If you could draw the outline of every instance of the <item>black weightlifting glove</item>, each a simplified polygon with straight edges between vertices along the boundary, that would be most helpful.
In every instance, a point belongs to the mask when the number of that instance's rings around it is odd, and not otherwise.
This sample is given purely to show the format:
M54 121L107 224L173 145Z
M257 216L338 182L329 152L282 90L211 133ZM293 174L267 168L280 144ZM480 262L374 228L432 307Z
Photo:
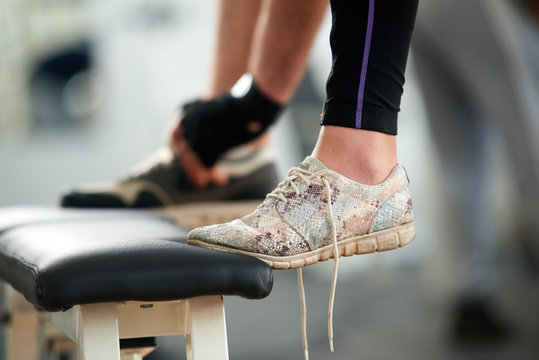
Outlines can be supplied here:
M209 167L215 164L219 157L233 147L244 144L256 138L265 132L276 120L280 112L284 106L276 103L260 92L255 83L251 80L243 94L237 95L234 90L211 100L197 100L184 105L180 124L183 131L183 136L204 164ZM242 78L239 82L246 79Z

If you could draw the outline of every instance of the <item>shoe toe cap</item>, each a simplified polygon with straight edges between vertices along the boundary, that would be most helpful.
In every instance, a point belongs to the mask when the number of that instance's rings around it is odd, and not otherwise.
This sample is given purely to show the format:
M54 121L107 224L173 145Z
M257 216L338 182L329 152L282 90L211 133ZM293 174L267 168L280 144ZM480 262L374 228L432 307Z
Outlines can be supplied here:
M124 202L119 198L113 195L105 194L101 194L87 193L75 191L68 191L61 195L60 200L60 206L65 207L94 208L125 208L126 206Z
M193 240L200 241L205 243L218 245L240 249L244 249L245 242L252 237L250 234L250 229L240 220L235 220L228 223L205 226L191 230L188 235L188 241Z
M156 192L163 190L153 185L153 191L151 186L146 182L129 182L131 183L108 184L91 184L87 186L79 188L72 188L64 190L60 198L60 206L65 207L92 208L147 208L164 206L163 202Z

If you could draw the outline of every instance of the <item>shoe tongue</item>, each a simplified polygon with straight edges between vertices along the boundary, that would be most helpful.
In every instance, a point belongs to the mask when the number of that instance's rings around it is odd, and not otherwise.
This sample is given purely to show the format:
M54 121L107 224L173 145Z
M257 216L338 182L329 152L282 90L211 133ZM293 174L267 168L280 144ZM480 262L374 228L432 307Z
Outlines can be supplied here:
M319 160L311 156L307 156L304 161L300 164L300 168L307 170L313 173L315 173L319 171L327 169L327 167Z

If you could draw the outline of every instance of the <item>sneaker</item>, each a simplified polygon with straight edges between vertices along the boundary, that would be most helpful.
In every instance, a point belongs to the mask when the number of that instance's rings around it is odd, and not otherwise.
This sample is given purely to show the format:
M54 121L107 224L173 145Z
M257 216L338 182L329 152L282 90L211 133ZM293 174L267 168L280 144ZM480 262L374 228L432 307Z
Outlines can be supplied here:
M278 179L275 165L272 157L268 150L264 149L223 159L218 164L231 176L226 186L211 185L201 190L192 185L183 171L180 159L174 155L170 147L163 147L145 161L134 168L128 176L117 182L84 185L65 190L61 196L60 203L62 207L93 208L151 208L172 216L185 226L194 227L233 219L232 214L242 216L250 212L274 187Z
M395 167L385 181L377 185L369 186L355 182L329 169L316 158L308 157L296 168L292 168L286 179L277 186L254 212L231 222L194 229L188 233L188 243L197 246L254 256L266 262L275 269L287 269L298 268L298 280L301 298L302 330L303 349L308 360L308 349L306 331L306 306L301 267L333 258L335 262L328 311L328 335L331 351L333 351L333 309L339 261L339 257L395 249L411 242L415 237L411 197L406 172L400 164Z
M338 249L338 256L349 256L393 249L406 245L415 237L411 197L406 173L402 165L397 165L385 181L378 185L368 186L352 181L341 175L328 169L317 158L307 157L298 168L291 168L288 177L269 194L261 205L251 214L228 223L194 229L188 235L188 243L199 246L256 256L276 269L292 269L327 260L334 256L334 246Z

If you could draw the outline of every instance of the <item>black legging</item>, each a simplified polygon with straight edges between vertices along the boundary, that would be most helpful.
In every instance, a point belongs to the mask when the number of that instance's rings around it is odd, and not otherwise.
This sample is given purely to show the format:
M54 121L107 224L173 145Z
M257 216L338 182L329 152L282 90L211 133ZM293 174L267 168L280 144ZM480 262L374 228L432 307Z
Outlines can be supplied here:
M321 124L366 129L395 135L397 131L397 117L405 79L404 75L410 43L419 0L330 0L333 19L330 39L333 61L333 65L327 84L327 99L324 106Z

